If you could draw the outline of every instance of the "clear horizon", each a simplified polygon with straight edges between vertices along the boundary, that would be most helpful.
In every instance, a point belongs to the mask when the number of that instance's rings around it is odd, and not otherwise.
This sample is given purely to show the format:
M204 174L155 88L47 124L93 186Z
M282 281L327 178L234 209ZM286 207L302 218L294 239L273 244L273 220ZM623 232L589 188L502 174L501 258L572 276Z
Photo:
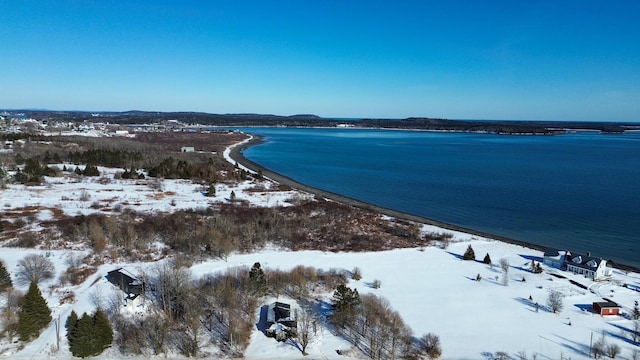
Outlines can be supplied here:
M463 119L640 122L640 49L636 37L640 32L639 1L540 1L536 2L414 1L330 1L287 4L281 2L248 0L229 3L142 1L131 3L59 1L55 2L24 1L0 3L0 38L6 51L0 59L0 108L98 112L139 110L168 112L247 113L287 115L312 113L325 118L394 118L421 117Z

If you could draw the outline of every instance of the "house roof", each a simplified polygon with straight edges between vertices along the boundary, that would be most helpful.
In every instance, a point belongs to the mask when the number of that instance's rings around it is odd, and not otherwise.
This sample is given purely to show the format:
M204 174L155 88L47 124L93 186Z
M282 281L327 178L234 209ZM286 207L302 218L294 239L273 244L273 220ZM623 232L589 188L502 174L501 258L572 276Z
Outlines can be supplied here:
M542 257L559 259L563 256L570 255L572 254L569 251L556 249L554 248L547 248L544 253Z
M554 248L547 248L545 251L543 256L546 257L554 257L559 256L559 250Z
M267 317L267 321L269 322L292 321L291 314L291 309L290 305L285 303L279 302L275 302L270 305L268 310Z
M580 254L572 254L566 258L566 263L571 265L590 270L594 270L598 268L603 260L606 263L605 259L593 257Z
M129 294L138 295L142 292L142 287L143 283L128 272L122 268L118 268L107 273L107 280L116 286L117 286L124 292Z
M618 308L619 306L618 304L612 301L606 301L602 302L593 302L594 306L597 304L601 309L604 308Z

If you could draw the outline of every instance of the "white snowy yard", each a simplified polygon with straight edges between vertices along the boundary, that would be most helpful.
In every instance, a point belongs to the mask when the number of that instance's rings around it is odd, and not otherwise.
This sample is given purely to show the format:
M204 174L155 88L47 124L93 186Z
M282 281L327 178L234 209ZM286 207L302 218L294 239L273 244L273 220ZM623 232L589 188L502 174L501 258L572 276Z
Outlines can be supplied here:
M327 270L334 268L348 271L359 266L364 277L359 281L350 280L348 286L357 289L361 294L370 293L386 298L418 337L430 332L440 336L443 359L490 359L498 352L503 351L513 360L525 355L529 358L546 359L589 358L590 343L605 334L607 343L619 345L622 350L619 358L631 359L633 351L640 350L630 339L632 323L628 316L636 300L640 300L640 274L615 270L612 278L604 282L593 282L583 277L543 266L543 274L533 274L527 269L531 260L542 262L542 252L487 239L479 239L467 234L453 232L453 242L445 249L433 247L362 253L327 253L316 251L293 252L269 249L257 253L231 255L226 261L215 260L194 264L190 270L195 277L236 267L250 267L257 261L265 268L288 270L299 264ZM52 209L61 209L66 215L89 214L111 208L117 204L140 211L171 211L178 208L204 208L213 203L227 201L231 193L258 206L284 205L293 196L310 196L296 192L244 191L256 185L245 183L235 186L219 185L214 198L203 197L201 185L179 180L164 180L160 191L149 186L146 181L114 180L104 184L95 179L47 178L48 185L27 187L20 185L11 185L0 193L0 203L3 212L32 206L37 220L46 220L52 216ZM105 298L118 290L105 279L106 272L122 267L135 274L148 271L155 263L122 263L101 265L97 272L80 285L60 287L58 277L67 267L67 258L84 250L61 250L0 248L0 257L14 277L20 259L31 253L47 255L56 266L56 277L39 285L52 311L52 317L64 323L71 310L80 313L94 311L97 298ZM8 344L6 337L0 340L0 357L15 359L70 358L63 325L59 350L55 352L56 336L53 322L38 338L19 349L19 344ZM279 343L268 337L256 326L245 354L247 359L302 359L301 351L291 343ZM337 350L348 350L352 345L336 335L332 328L322 326L307 349L309 359L366 358L354 350L347 356L338 354ZM591 312L591 304L604 298L617 302L622 308L623 316L602 317ZM552 289L564 294L562 310L556 315L547 310L547 296ZM499 265L492 267L480 262L487 252L495 264L503 258L509 261L508 284L504 285ZM478 261L463 261L461 257L470 243ZM113 346L97 358L105 359L122 357ZM61 304L60 299L70 291L75 292L75 302ZM316 300L326 305L331 299L331 293L316 294ZM104 176L113 178L114 169L99 168ZM586 286L588 291L570 283L570 279ZM450 231L423 226L424 231ZM375 290L371 284L378 279L382 286ZM84 192L90 196L89 200L79 199ZM275 300L269 297L264 304ZM5 300L0 297L0 308ZM483 280L476 281L478 273Z

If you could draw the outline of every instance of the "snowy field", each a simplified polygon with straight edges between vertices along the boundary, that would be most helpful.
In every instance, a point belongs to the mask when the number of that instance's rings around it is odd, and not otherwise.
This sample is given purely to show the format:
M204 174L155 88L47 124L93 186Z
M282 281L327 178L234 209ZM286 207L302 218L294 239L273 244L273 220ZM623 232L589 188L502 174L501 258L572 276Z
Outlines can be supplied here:
M447 248L431 247L368 253L327 253L316 251L293 252L269 249L257 253L231 255L226 261L215 260L194 264L191 269L195 277L237 267L249 267L259 261L263 268L288 270L298 265L312 266L321 269L337 268L347 271L359 266L364 277L358 281L350 280L348 285L362 293L371 293L388 299L417 337L430 332L440 337L444 359L492 359L496 352L504 352L512 359L520 359L524 354L529 359L589 359L590 343L605 334L607 343L620 345L619 359L631 359L634 350L640 350L629 338L632 321L628 318L635 301L640 299L640 274L615 270L609 281L595 282L583 277L543 266L543 274L534 274L527 269L531 261L542 262L542 255L539 251L424 225L423 231L452 232L453 240ZM233 190L237 198L259 206L286 205L291 198L298 196L312 196L294 191L268 191L269 181L264 191L255 191L255 184L247 182L236 185L217 185L215 197L203 197L201 185L181 180L163 180L159 187L153 180L114 180L113 175L118 169L101 168L102 177L78 179L72 176L48 178L43 186L10 185L0 192L0 213L33 207L38 220L46 220L54 216L54 208L70 216L98 212L112 213L115 206L148 212L207 207L216 203L228 201ZM135 274L149 270L155 263L122 263L101 265L97 272L80 285L60 287L58 277L68 266L67 259L86 253L81 250L60 250L0 248L0 257L14 277L20 260L27 254L42 254L52 260L56 268L56 277L39 285L52 311L52 317L64 323L71 310L80 313L93 311L98 303L118 290L104 278L107 272L122 267ZM0 357L10 359L71 359L62 325L60 349L56 350L55 321L38 338L19 349L19 344L9 344L6 338L0 340ZM336 350L349 350L352 346L328 325L321 327L307 350L309 359L358 359L367 357L356 351L340 356ZM255 328L245 354L247 359L301 359L302 355L297 347L290 343L278 343ZM591 303L607 298L621 305L622 316L602 317L591 312ZM562 310L557 315L547 310L547 296L552 289L564 294ZM504 257L510 264L506 286L499 266L490 267L480 261L487 252L495 264ZM478 261L462 261L462 255L471 243ZM97 358L102 359L121 358L120 352L111 347ZM76 295L73 303L61 303L61 299L71 291ZM317 294L317 301L330 301L331 293ZM375 290L372 285L374 280L380 281L381 287ZM583 285L586 289L573 284L570 280ZM0 307L4 305L4 297L0 297ZM143 313L144 308L131 310ZM275 299L265 299L265 305ZM478 273L483 279L476 282ZM31 225L37 229L37 220Z

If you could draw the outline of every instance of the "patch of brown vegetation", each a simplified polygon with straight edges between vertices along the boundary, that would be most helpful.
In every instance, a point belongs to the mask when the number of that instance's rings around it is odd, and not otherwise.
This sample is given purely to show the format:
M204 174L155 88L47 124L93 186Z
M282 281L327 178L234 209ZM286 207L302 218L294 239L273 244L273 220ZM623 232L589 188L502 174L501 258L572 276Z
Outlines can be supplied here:
M167 132L163 133L157 132L153 132L138 133L135 139L147 143L160 144L171 151L180 152L182 146L190 146L194 147L196 151L213 152L222 152L226 147L247 139L247 135L238 132L220 131L213 131L209 132Z

